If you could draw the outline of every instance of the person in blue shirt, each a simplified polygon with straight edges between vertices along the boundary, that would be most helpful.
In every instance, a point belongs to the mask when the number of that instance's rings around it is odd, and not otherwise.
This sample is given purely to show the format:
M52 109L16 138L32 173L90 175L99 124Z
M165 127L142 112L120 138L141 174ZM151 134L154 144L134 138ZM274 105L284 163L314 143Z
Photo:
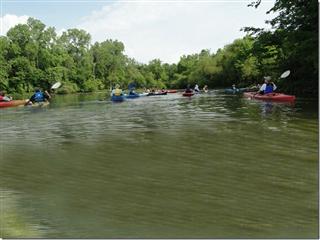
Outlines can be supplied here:
M271 93L275 91L277 87L276 86L272 81L271 83L271 77L269 76L265 77L264 76L265 83L260 87L262 88L260 88L258 93L261 94L267 94Z
M31 104L35 103L44 102L48 101L51 97L51 95L46 91L42 92L39 88L37 89L36 89L34 94L32 95L27 103L28 104L33 103Z

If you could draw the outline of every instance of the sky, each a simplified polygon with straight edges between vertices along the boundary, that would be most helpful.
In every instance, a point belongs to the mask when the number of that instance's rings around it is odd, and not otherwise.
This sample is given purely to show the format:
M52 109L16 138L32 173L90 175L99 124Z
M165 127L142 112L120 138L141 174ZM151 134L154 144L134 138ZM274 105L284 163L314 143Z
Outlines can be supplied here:
M154 0L63 0L0 0L1 15L0 20L0 34L5 35L10 28L19 23L25 23L29 16L38 19L48 26L55 27L56 31L60 34L67 29L74 28L83 29L91 34L92 42L111 39L123 42L125 46L125 54L145 64L156 58L168 63L177 63L182 55L198 53L204 48L214 52L237 39L242 37L246 34L239 30L243 27L249 26L269 28L264 21L272 18L276 15L266 13L274 4L275 0L263 0L261 5L257 9L247 6L252 0L247 1L241 0Z

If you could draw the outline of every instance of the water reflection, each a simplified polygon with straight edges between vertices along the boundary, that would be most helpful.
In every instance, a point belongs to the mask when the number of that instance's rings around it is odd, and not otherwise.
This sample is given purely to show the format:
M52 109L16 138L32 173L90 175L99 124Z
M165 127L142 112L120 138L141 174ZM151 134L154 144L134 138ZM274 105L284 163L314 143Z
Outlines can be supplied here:
M24 202L23 197L21 193L15 192L8 190L0 189L1 197L1 237L12 238L22 238L27 236L31 238L41 238L43 233L47 231L47 228L41 223L40 219L34 219L34 216L30 216L30 212L27 211L31 209L22 208L20 204Z

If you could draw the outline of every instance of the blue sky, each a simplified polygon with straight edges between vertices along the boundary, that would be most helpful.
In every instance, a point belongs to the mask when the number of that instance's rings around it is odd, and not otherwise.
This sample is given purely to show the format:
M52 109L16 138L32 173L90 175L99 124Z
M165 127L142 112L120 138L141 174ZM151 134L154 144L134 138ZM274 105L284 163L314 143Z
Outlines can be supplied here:
M264 14L274 5L274 1L263 1L258 9L246 6L252 1L230 0L203 0L197 1L191 0L187 1L179 0L172 1L164 0L137 0L91 1L81 0L77 1L49 0L45 1L33 0L0 0L2 5L1 22L1 33L5 34L8 29L18 23L24 23L29 16L40 20L48 26L54 26L58 33L70 28L82 28L91 34L93 41L103 41L107 39L116 39L124 43L127 55L145 63L157 57L165 62L173 63L178 61L181 55L196 53L204 49L209 49L213 52L236 39L245 36L239 29L245 26L266 27L264 21L275 16Z
M33 17L39 19L44 22L48 26L53 26L59 29L66 29L74 27L81 18L82 17L87 15L91 12L95 10L99 9L103 6L111 3L102 2L88 1L84 2L66 1L65 2L48 0L44 1L30 1L26 0L24 1L6 0L8 1L3 1L2 6L3 10L2 14L13 14L19 16L25 15Z

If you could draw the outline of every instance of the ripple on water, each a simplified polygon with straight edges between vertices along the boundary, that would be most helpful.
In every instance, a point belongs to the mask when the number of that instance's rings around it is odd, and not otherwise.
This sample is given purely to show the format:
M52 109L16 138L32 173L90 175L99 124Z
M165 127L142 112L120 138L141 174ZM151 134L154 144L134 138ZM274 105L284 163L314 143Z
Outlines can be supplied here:
M19 237L18 228L24 237L125 238L278 238L310 238L316 236L318 227L317 193L318 125L316 110L310 107L305 110L303 102L298 102L297 106L248 100L237 96L231 96L214 92L185 99L181 93L158 97L146 97L114 104L109 101L100 101L104 95L58 96L48 108L35 110L23 108L1 109L0 138L1 151L0 172L2 179L0 188L13 193L5 196L8 201L15 202L10 211L18 217L6 227L8 237ZM27 228L20 228L18 224L24 224ZM21 217L24 222L17 221Z

